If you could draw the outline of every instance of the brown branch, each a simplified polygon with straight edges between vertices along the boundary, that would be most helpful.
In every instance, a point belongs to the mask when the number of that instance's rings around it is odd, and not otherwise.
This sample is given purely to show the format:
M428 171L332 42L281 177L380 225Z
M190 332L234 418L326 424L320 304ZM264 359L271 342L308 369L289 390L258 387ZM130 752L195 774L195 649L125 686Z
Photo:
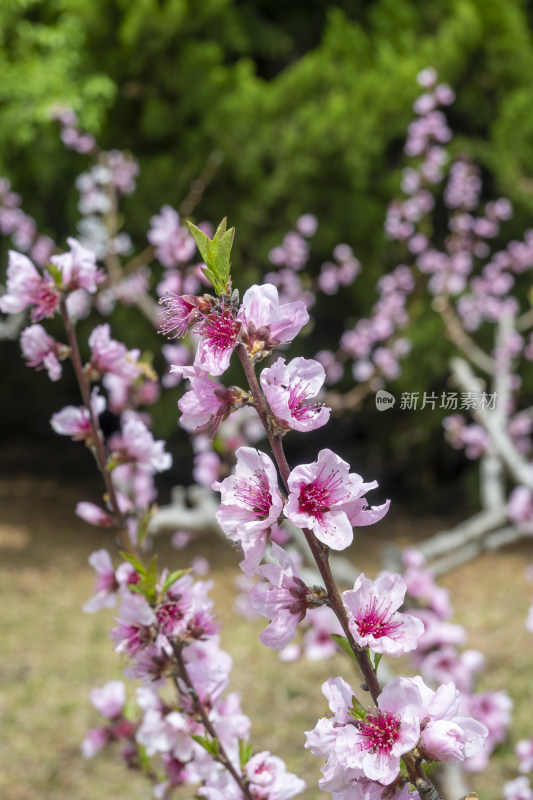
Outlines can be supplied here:
M253 800L246 778L235 769L228 756L209 717L208 713L198 694L190 677L182 655L182 648L169 638L167 637L176 659L179 669L181 678L186 685L196 713L199 715L206 731L210 737L218 742L218 754L213 756L232 776L245 796L249 800ZM178 693L180 692L180 688L178 684L177 677L174 678Z
M110 472L107 468L108 459L104 443L103 435L91 403L91 394L88 382L85 377L75 329L66 309L66 301L64 297L61 301L60 308L70 348L70 358L72 363L84 406L88 413L91 430L92 448L98 466L101 473L116 523L118 537L122 548L131 554L139 557L131 541L124 523L124 518L120 510Z
M349 627L348 615L330 568L329 559L329 548L322 544L309 529L302 529L327 591L328 604L335 614L351 647L364 680L364 688L368 690L376 706L381 690L377 674L371 663L367 648L361 648L355 641ZM254 405L264 427L283 482L287 491L290 469L283 448L281 436L275 435L272 430L271 416L259 385L253 364L249 358L245 348L242 344L237 344L236 351L249 383L254 401ZM412 784L425 793L424 800L443 800L424 772L420 759L415 758L414 753L408 752L402 758Z

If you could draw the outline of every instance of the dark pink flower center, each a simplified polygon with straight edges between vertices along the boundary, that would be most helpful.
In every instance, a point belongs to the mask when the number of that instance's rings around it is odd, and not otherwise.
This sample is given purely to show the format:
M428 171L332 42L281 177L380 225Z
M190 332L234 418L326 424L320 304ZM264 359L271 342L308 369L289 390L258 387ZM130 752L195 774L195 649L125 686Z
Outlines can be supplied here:
M342 502L350 497L350 492L339 492L344 488L343 479L339 475L337 471L333 471L324 476L324 471L322 467L316 478L310 483L304 486L300 490L299 501L299 510L310 515L315 517L319 522L323 520L324 513L330 511L332 505Z
M48 318L52 317L59 306L60 298L54 286L49 286L43 279L35 288L34 296L33 300L36 308L32 309L31 318L34 323L38 322L44 318Z
M311 395L305 383L302 388L302 381L297 381L299 382L290 388L288 404L292 415L296 420L300 421L307 418L311 415L316 413L319 409L318 405L312 405L308 403L308 399Z
M248 510L254 514L257 519L266 519L269 515L272 504L272 496L270 492L270 485L265 470L259 470L255 471L251 477L247 479L240 479L235 482L234 492L236 497Z
M115 578L115 575L113 571L103 572L97 573L95 584L95 593L104 592L115 592L118 588L118 584Z
M399 717L390 713L384 712L375 717L369 714L358 725L359 732L364 740L361 744L361 750L372 750L380 754L389 754L399 737L400 724L401 724Z
M394 612L391 612L391 605L385 600L380 600L374 597L368 603L365 608L360 611L355 618L355 622L359 631L362 636L372 635L376 638L380 638L384 636L393 636L402 625L401 621L394 621Z
M113 629L112 634L114 641L121 644L125 652L134 655L144 648L149 642L151 638L149 628L144 626L120 622L118 627Z
M158 606L156 610L156 616L158 625L161 631L167 635L172 635L175 631L176 627L183 619L185 615L183 607L179 603L171 601Z
M232 348L236 345L238 335L240 331L241 325L240 321L235 319L230 309L224 309L220 312L213 312L204 317L199 328L199 331L211 349L217 354Z

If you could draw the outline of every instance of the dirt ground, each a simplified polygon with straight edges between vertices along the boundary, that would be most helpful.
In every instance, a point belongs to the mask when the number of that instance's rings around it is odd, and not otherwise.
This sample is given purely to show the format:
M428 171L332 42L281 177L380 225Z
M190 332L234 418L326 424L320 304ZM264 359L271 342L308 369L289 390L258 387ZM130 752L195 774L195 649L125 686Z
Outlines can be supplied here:
M114 551L113 535L91 528L73 515L75 504L82 499L98 500L97 488L72 479L60 481L29 476L0 478L0 597L1 607L0 678L0 717L2 721L2 742L0 746L0 798L6 800L133 800L152 797L150 787L136 773L129 773L111 754L101 754L90 760L82 759L79 746L87 729L100 723L88 700L90 689L120 676L123 665L114 653L108 635L114 611L84 614L80 608L92 593L93 573L86 560L91 552L102 547ZM320 762L303 748L303 730L312 728L327 708L319 687L328 676L342 674L348 681L355 681L349 662L340 655L329 661L293 665L281 663L276 654L261 646L257 637L264 624L249 622L233 613L238 556L224 541L202 538L192 548L178 553L162 541L160 563L175 568L187 566L193 555L203 555L211 561L216 604L223 622L222 643L234 658L233 686L243 694L243 709L251 716L254 751L269 749L285 758L288 768L306 779L308 788L302 797L315 800L327 796L315 788ZM515 703L514 740L533 735L533 638L523 626L533 591L523 572L533 558L532 541L495 554L487 554L445 576L441 582L452 591L457 620L466 626L469 636L468 646L481 649L487 661L480 688L498 689L507 685ZM375 528L360 529L351 553L354 563L372 577L380 567L380 554L386 539L402 547L440 529L445 521L426 517L414 523L395 511ZM502 746L490 769L470 781L482 800L498 800L503 782L516 776L517 763L511 740ZM189 800L193 795L189 790L177 795Z

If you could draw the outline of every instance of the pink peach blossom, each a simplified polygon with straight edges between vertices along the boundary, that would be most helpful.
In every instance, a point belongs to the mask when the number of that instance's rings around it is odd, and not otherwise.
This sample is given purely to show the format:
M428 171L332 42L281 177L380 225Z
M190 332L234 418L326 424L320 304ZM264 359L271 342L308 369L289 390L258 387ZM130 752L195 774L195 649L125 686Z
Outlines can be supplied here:
M368 647L375 652L395 656L399 656L415 649L419 638L424 630L423 623L418 619L407 614L398 613L397 609L403 604L406 590L405 580L398 574L390 573L379 576L375 582L367 579L362 572L355 581L354 589L343 592L342 596L345 606L349 613L349 626L355 640L360 647Z

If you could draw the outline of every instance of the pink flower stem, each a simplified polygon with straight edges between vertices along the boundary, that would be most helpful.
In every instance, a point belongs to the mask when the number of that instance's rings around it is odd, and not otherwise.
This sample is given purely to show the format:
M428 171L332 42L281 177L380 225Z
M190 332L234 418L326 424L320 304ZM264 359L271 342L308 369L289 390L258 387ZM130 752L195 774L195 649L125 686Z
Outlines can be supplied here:
M119 541L122 548L129 553L139 558L139 554L131 542L119 507L111 477L107 467L108 460L102 433L92 407L90 388L84 374L82 361L75 330L66 308L65 300L61 299L60 308L70 348L70 356L84 405L89 416L93 446L93 453L101 473L113 512Z
M375 704L381 692L381 688L376 672L371 663L367 648L361 648L355 641L349 628L348 617L329 564L329 548L318 541L310 530L304 528L303 532L326 588L328 596L328 604L335 614L351 647L364 680L364 688L368 689ZM282 479L287 491L290 468L285 455L281 436L274 433L271 423L271 417L257 378L254 367L243 345L238 344L236 350L247 378L253 398L253 404L265 429L272 451ZM423 800L442 800L433 785L424 772L420 759L416 758L413 753L409 751L402 758L411 782L423 796Z
M201 701L195 689L182 656L182 648L169 638L167 637L175 656L179 670L180 677L187 687L189 695L193 703L195 712L200 716L203 725L206 731L212 739L218 741L218 754L213 756L232 776L238 785L247 800L253 800L246 777L237 771L231 762L222 744L218 738L217 732L209 718L208 713L204 705ZM176 688L180 693L180 688L176 677L175 678Z

